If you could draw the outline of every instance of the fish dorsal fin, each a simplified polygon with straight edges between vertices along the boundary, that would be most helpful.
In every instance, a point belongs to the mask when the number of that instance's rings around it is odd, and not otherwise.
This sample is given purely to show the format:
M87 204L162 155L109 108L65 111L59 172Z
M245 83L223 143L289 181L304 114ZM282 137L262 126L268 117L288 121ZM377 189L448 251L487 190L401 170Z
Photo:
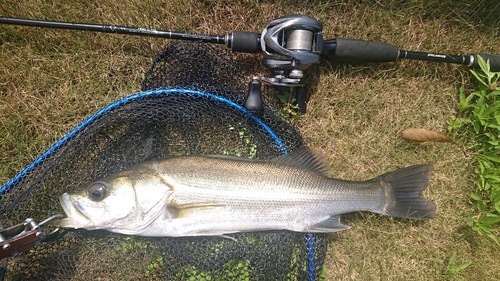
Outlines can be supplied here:
M285 155L279 156L272 161L305 168L323 175L329 175L331 171L331 167L329 162L327 159L320 151L311 149L305 146L302 146Z

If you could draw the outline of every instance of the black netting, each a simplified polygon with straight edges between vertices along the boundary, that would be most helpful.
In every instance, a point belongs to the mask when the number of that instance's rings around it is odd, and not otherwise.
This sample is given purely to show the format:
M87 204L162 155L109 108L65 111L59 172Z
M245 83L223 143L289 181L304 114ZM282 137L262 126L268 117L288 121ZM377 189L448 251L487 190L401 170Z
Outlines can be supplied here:
M268 106L262 113L251 114L241 107L245 97L247 84L229 52L223 48L206 44L170 44L158 54L143 83L143 92L117 101L92 116L71 132L17 176L1 188L0 221L7 226L16 224L30 217L40 221L52 215L64 213L57 198L64 192L75 190L81 185L147 160L177 155L210 154L227 154L250 158L269 159L302 145L302 138L295 128L277 117ZM312 272L317 278L321 272L327 245L326 235L313 235L281 231L233 234L234 240L220 237L180 238L153 238L129 236L102 231L67 230L58 232L30 251L10 260L5 280L308 280Z

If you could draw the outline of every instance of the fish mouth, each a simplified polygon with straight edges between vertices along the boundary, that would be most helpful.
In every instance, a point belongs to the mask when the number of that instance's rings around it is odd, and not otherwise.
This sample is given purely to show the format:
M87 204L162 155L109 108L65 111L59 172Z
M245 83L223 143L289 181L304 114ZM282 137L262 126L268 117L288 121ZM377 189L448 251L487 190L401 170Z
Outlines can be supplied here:
M86 215L81 211L82 207L79 203L74 201L66 192L59 197L59 199L62 207L66 215L66 218L60 219L57 223L59 227L70 228L87 228L94 227L94 225Z

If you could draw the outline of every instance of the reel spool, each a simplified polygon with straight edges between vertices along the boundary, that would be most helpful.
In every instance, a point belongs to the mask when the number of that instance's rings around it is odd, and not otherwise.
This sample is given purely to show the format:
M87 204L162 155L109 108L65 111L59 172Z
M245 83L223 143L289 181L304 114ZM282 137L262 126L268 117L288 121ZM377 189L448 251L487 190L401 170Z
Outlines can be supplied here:
M262 78L261 80L268 83L279 86L298 87L305 86L299 82L303 76L303 72L313 64L319 62L321 53L323 49L322 24L314 18L303 15L297 15L293 16L288 16L276 19L268 23L265 27L261 35L260 44L264 55L263 64L270 69L274 76L273 78Z

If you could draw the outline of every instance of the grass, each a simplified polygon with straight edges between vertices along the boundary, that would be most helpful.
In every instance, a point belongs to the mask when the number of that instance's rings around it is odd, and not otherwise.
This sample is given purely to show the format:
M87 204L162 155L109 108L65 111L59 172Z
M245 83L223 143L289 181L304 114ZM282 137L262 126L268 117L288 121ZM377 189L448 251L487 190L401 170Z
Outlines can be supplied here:
M498 87L497 82L500 77L500 72L491 72L488 64L481 57L477 57L480 65L481 70L471 70L471 72L478 81L478 90L469 94L465 93L461 88L460 95L460 118L452 116L448 122L449 130L454 131L461 129L462 134L466 135L473 140L472 148L474 152L473 164L477 166L474 170L477 175L477 184L475 190L471 192L471 196L476 202L478 213L475 217L469 218L468 223L471 226L481 234L490 238L498 245L500 245L498 238L499 229L498 227L500 208L500 179L499 175L500 161L500 146L498 140L500 133L500 101L498 97L500 94L500 87Z
M308 112L295 122L308 144L323 151L330 160L335 177L347 179L366 179L396 168L419 163L432 163L435 169L431 184L425 195L438 206L437 219L423 223L397 219L366 213L344 216L344 221L351 229L332 236L325 270L330 280L499 280L500 248L483 236L479 236L465 222L476 210L469 194L475 181L471 159L453 145L438 143L415 146L402 141L398 136L400 131L410 127L419 127L446 132L446 121L458 112L460 86L471 92L476 86L468 70L460 66L407 60L389 64L345 65L324 62L308 70L311 98L308 104ZM225 34L235 30L260 31L268 21L284 15L302 13L315 17L322 22L325 39L339 37L370 40L394 44L405 50L428 51L455 54L487 53L500 54L500 5L498 1L421 1L312 1L299 3L287 1L145 1L93 1L75 0L66 2L23 0L0 4L0 15L16 17L135 26L210 34ZM117 35L0 25L0 182L6 182L82 119L112 101L139 90L141 81L155 54L165 44L165 40ZM259 62L259 56L240 56L247 77L269 74Z

